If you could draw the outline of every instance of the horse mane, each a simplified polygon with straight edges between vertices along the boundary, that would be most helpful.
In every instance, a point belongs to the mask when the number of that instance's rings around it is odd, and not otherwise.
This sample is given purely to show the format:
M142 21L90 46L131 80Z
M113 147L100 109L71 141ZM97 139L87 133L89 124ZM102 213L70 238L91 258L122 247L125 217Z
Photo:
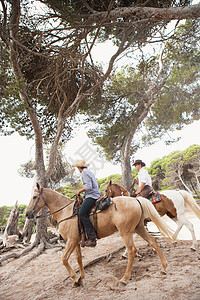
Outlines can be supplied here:
M120 187L120 190L124 193L129 193L123 186L117 183L112 183L112 185L114 185L118 187L119 189Z

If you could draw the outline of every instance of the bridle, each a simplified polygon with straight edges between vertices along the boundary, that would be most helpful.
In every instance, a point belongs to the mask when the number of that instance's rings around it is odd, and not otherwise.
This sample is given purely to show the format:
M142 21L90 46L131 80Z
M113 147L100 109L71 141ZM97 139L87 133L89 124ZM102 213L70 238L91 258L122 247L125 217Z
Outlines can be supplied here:
M40 195L34 196L33 195L33 200L35 200L36 198L36 200L32 209L34 212L36 208L40 199L40 197L41 197L43 201L44 201L45 205L47 205L47 204L44 198L42 197L40 196L42 196L43 190L43 188L41 188L39 194Z
M33 196L33 199L37 199L34 205L32 210L35 211L35 210L40 199L41 197L42 199L47 207L48 207L47 203L43 196L42 197L43 192L43 188L42 187L39 193L39 195L35 196ZM74 204L74 202L71 202L67 204L61 208L52 213L50 211L44 215L36 216L36 218L43 218L50 215L54 215L55 214L72 204ZM58 224L65 220L71 219L71 218L75 216L73 215L69 217L62 220L58 222ZM74 197L77 195L73 196Z

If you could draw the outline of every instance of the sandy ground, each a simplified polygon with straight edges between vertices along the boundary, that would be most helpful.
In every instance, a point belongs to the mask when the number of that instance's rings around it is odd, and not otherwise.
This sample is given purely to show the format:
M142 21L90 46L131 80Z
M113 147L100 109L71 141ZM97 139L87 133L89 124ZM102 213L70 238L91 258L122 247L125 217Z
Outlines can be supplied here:
M73 288L72 281L68 276L67 272L61 261L62 251L54 248L47 250L41 255L16 271L16 268L26 260L33 252L23 257L7 262L3 262L0 268L0 300L40 300L47 299L66 300L77 299L85 300L102 299L106 300L119 299L130 299L145 300L150 299L169 300L173 299L196 300L200 300L200 245L195 253L190 249L191 241L186 239L191 235L187 231L185 236L183 227L181 234L182 239L178 242L176 246L171 245L160 237L156 238L168 262L167 275L160 275L161 264L157 255L151 247L137 235L134 233L134 239L138 254L141 255L135 258L131 278L126 286L122 286L116 285L117 279L121 278L126 268L127 260L121 258L123 250L116 253L109 259L103 260L86 268L85 271L85 278L83 282L83 287ZM98 245L94 248L83 248L83 259L84 265L93 260L109 253L123 245L123 243L118 233L98 241ZM193 222L198 238L200 244L200 220L196 220L194 215L190 214L191 221ZM73 254L69 260L72 266L77 270L77 264ZM9 275L8 279L5 278Z

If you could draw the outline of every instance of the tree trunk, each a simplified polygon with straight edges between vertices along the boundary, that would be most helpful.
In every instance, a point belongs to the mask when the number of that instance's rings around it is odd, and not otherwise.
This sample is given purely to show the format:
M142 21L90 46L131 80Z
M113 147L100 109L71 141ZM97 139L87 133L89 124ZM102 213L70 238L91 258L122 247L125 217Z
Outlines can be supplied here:
M192 192L187 185L186 185L181 176L181 170L182 166L178 165L178 170L177 174L179 179L183 185L190 194L192 194Z
M13 209L12 209L8 219L7 223L3 236L3 243L5 247L6 245L6 237L9 235L13 235L17 234L18 236L18 220L19 212L17 204L17 200Z
M39 244L41 240L46 241L47 241L47 216L48 208L45 206L39 213L38 215L40 216L44 216L46 217L39 218L37 219L36 228L36 234L35 243L38 244Z
M32 235L33 227L35 223L35 219L26 219L23 229L22 235L23 237L23 242L28 243L29 243Z
M133 136L132 135L125 138L121 149L121 160L122 178L122 185L129 191L132 184L132 175L131 171L130 154L130 147L132 140Z

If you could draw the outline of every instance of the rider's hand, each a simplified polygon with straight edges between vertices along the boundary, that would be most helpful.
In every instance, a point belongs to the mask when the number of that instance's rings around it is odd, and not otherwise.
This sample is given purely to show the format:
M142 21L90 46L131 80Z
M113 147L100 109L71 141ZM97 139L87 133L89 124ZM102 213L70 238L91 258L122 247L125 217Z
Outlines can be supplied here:
M76 193L76 196L79 196L80 194L80 192L78 190Z
M139 196L135 193L134 193L130 196L132 197L136 197Z

